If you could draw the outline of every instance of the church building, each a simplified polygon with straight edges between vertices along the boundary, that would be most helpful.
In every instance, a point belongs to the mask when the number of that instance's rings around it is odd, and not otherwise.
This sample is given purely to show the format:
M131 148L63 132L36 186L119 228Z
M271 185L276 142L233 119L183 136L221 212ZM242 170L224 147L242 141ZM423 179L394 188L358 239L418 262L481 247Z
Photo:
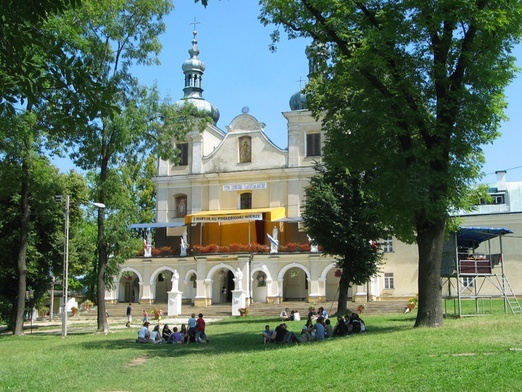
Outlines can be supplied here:
M280 303L286 300L301 300L311 303L337 300L339 280L335 257L324 254L308 235L301 219L301 213L309 180L314 174L313 163L320 160L324 135L319 124L305 107L306 100L301 90L290 98L290 111L282 113L287 121L288 149L283 149L273 144L264 131L265 124L245 110L231 121L225 130L218 128L219 110L203 98L202 81L206 65L200 60L195 30L188 58L182 65L185 83L183 98L175 103L180 107L190 104L204 111L211 120L203 131L191 130L183 140L174 141L181 157L178 164L160 160L155 181L157 192L157 222L134 224L131 228L143 230L146 238L143 255L127 260L115 282L114 289L106 292L106 302L169 303L169 314L176 314L182 304L201 306L230 303L233 314L238 314L238 309L256 302ZM385 253L382 273L363 286L351 286L348 295L354 301L367 301L391 298L410 298L417 292L417 247L388 238L379 240ZM483 221L470 217L472 224L503 224L502 219ZM517 227L521 229L520 214L516 214ZM519 252L514 263L518 265L522 258ZM313 45L306 50L319 50ZM310 60L310 73L314 66ZM517 289L522 293L522 283Z

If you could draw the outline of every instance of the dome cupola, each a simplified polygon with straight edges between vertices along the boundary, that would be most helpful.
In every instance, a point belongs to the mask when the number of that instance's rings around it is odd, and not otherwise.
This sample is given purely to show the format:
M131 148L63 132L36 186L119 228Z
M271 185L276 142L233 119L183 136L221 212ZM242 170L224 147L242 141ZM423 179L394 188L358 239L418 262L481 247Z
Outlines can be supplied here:
M315 75L323 72L328 58L329 58L331 53L327 45L316 41L315 40L312 44L306 47L305 52L309 62L309 69L308 78L309 80ZM304 110L308 109L307 99L303 88L301 90L292 95L289 102L290 109L293 111Z
M198 31L194 30L193 33L192 47L188 51L190 58L183 63L182 68L185 78L184 97L175 103L176 106L183 107L188 104L194 105L198 110L203 111L213 120L214 124L216 124L220 115L218 109L202 97L202 77L205 70L205 65L198 57L200 52L197 43L196 35Z

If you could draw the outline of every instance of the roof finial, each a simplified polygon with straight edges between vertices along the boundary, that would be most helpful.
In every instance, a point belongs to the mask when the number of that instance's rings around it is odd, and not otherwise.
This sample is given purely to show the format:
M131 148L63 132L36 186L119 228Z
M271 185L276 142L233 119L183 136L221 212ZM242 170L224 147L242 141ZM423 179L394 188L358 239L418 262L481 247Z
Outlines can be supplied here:
M196 26L197 24L201 24L201 22L197 22L196 19L196 17L194 17L194 21L190 23L189 22L189 26L191 23L193 26L193 30L194 28L193 33L195 36L196 32Z
M300 83L300 89L302 89L302 82L303 82L307 81L301 77L303 76L300 76L300 79L296 81Z

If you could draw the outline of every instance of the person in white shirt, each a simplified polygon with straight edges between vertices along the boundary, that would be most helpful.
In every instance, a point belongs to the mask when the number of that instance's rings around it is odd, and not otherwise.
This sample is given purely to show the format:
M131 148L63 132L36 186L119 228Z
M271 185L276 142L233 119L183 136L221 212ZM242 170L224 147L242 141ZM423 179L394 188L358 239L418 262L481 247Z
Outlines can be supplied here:
M138 332L138 338L137 342L144 343L148 343L150 338L150 332L148 328L150 324L148 323L150 322L145 322Z

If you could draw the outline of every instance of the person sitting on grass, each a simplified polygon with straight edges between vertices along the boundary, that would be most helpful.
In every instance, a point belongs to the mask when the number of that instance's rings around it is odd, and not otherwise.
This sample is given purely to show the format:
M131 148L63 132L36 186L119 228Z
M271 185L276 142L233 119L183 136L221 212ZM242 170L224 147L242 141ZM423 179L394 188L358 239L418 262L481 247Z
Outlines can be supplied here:
M330 319L326 319L325 322L325 337L328 338L332 338L333 336L333 327L331 324L331 323Z
M275 335L276 337L274 330L271 330L269 325L267 325L266 324L265 329L262 333L263 338L263 342L264 344L268 343L276 341L275 340Z
M286 308L282 310L280 314L280 319L283 321L289 321L290 319L290 315L289 308Z
M337 323L334 328L333 331L333 335L334 337L338 336L342 337L347 335L348 329L346 324L342 316L338 314L337 319Z
M321 317L319 317L313 327L313 331L315 331L314 339L317 341L323 341L325 338L325 332L324 319Z
M188 332L186 326L186 324L182 324L180 329L180 333L182 337L184 343L187 343L188 337Z
M310 323L317 318L317 312L316 314L314 306L310 306L309 309L309 311L307 317L307 323Z
M308 342L313 340L313 339L309 331L309 327L305 325L305 326L302 327L302 329L300 337L301 342Z
M355 313L352 313L349 320L348 327L348 333L352 334L353 333L359 333L363 331L363 327L364 323L362 319Z
M177 327L174 327L172 334L169 337L168 343L177 344L182 344L184 339L183 338Z
M160 324L156 325L150 335L150 342L154 344L160 344L164 342L164 341L161 335L160 328Z
M350 314L346 314L344 317L344 321L348 329L347 333L349 333L349 325L351 316L351 312Z
M328 313L323 307L319 307L318 311L318 315L319 317L323 317L324 320L328 319Z
M289 332L285 323L283 323L276 327L275 332L276 336L275 339L276 343L300 343L300 339L296 336L294 332L290 331Z
M138 337L137 342L142 343L148 343L149 341L150 336L150 332L148 328L150 324L148 323L150 322L144 322L143 326L139 329L138 333Z
M170 336L172 333L172 332L169 327L168 324L165 324L162 330L162 338L166 341L168 341Z

